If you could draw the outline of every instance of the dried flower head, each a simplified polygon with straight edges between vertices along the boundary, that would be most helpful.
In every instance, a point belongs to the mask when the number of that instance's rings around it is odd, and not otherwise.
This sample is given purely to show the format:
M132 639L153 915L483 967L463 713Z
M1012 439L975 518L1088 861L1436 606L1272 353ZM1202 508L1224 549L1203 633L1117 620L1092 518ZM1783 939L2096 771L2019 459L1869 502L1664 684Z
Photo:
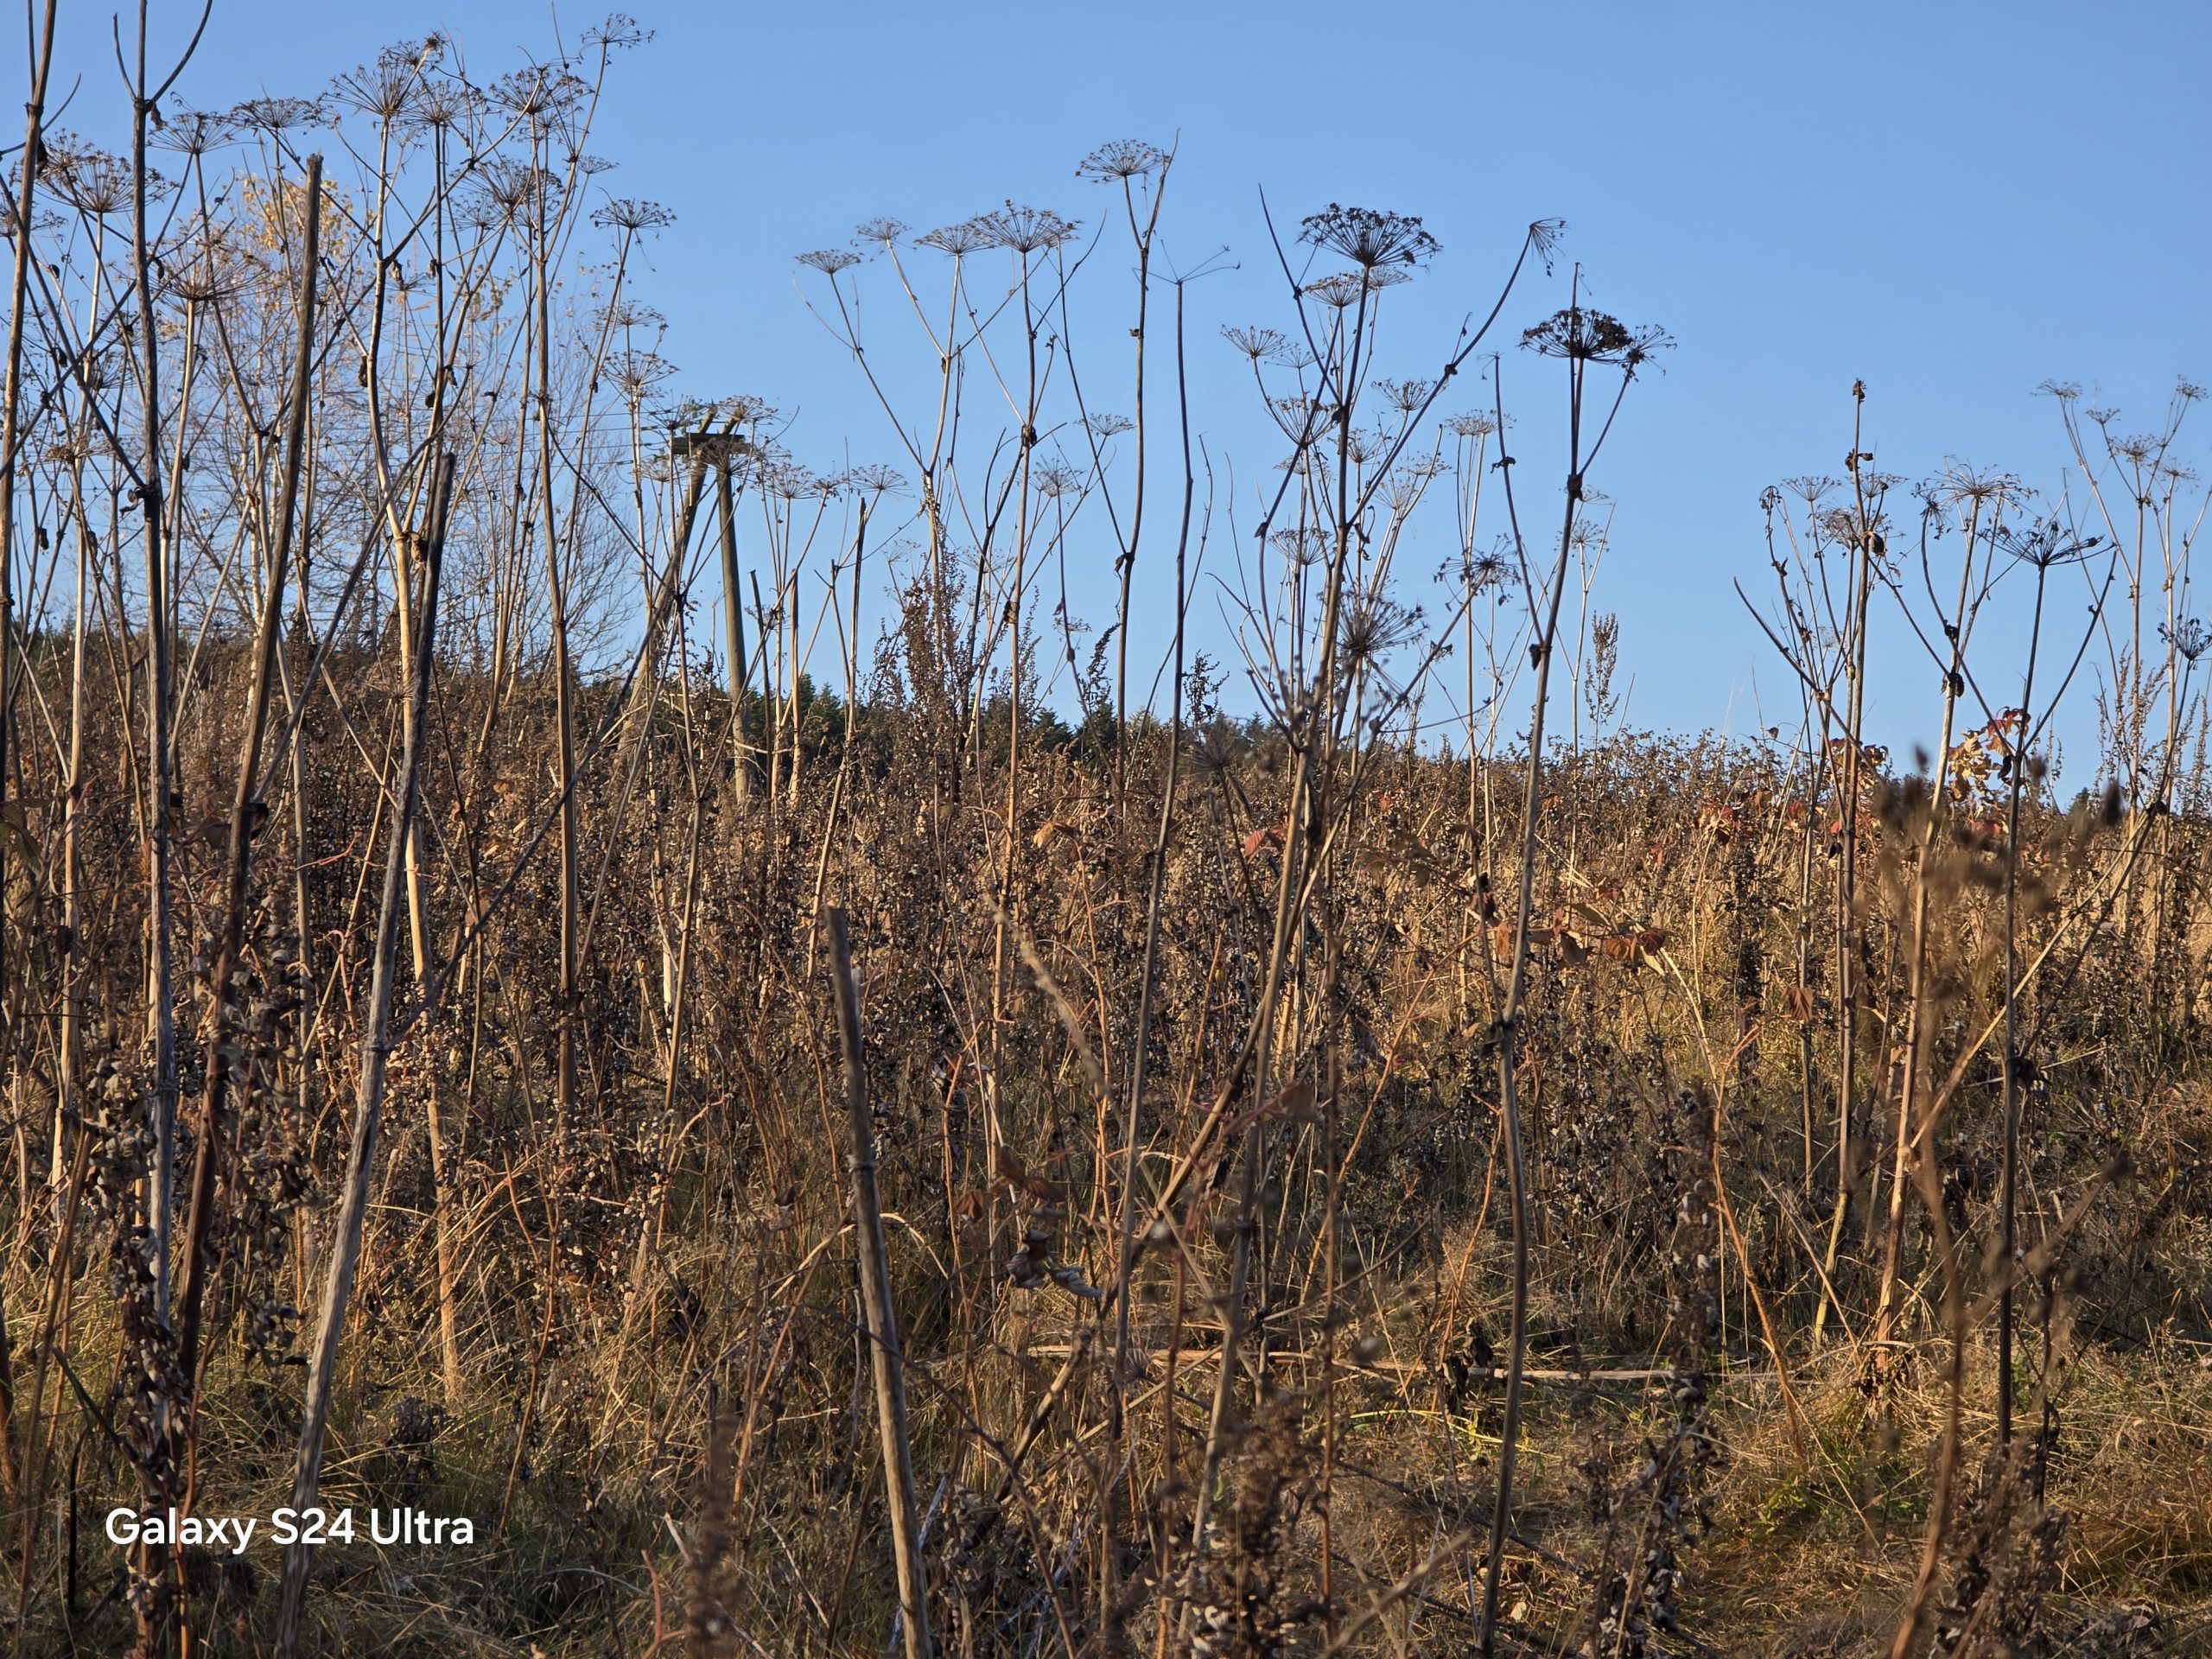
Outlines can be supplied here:
M1095 412L1085 416L1084 424L1093 438L1102 442L1133 429L1133 423L1128 417L1111 412Z
M1544 263L1548 274L1553 268L1554 256L1567 229L1567 222L1563 219L1551 218L1531 222L1528 232L1529 242Z
M626 400L633 405L641 404L655 386L675 372L674 366L652 351L632 351L624 352L613 365L614 377Z
M1632 372L1658 350L1671 348L1674 342L1662 330L1652 326L1632 329L1608 314L1579 305L1565 308L1525 332L1522 345L1541 354L1573 360L1610 364Z
M1577 514L1573 520L1568 534L1569 545L1581 549L1601 549L1607 545L1606 524L1605 520L1586 514Z
M1039 495L1052 499L1082 493L1083 476L1072 468L1055 461L1037 467L1033 470L1032 482Z
M1059 247L1073 238L1079 222L1065 219L1049 210L1018 206L1008 199L1001 208L981 216L977 221L988 238L988 245L1003 247L1023 255Z
M426 130L439 130L454 129L479 117L485 102L484 95L474 86L454 78L442 77L424 82L416 118Z
M1239 351L1255 362L1275 359L1289 343L1287 337L1276 329L1255 326L1242 327L1224 326L1222 331L1223 337Z
M589 48L611 49L630 48L649 42L654 36L653 31L645 28L632 16L619 11L610 13L598 24L584 30L582 44Z
M1450 417L1443 423L1446 430L1460 438L1479 438L1494 435L1497 429L1496 420L1492 416L1477 411L1465 411Z
M1838 506L1821 512L1815 519L1815 526L1826 537L1839 543L1856 544L1859 535L1859 518L1854 509Z
M878 463L868 463L848 469L839 480L842 487L874 496L897 492L905 488L905 479L894 468Z
M666 329L666 316L651 305L627 296L623 296L602 310L601 315L608 327L629 330L643 328Z
M1307 217L1302 223L1300 241L1335 252L1367 271L1386 265L1417 266L1426 263L1440 250L1435 238L1423 229L1420 217L1332 203L1323 212Z
M564 63L557 62L530 65L500 77L490 88L493 99L512 114L542 124L556 119L572 111L589 92L588 86L571 72Z
M1954 463L1927 486L1927 495L1931 503L1950 507L1964 503L1986 505L2012 499L2023 493L2024 485L2015 474L1984 471L1961 463Z
M2002 528L1992 537L1994 544L2013 559L2044 570L2085 557L2101 543L2101 537L2076 537L2056 515L2018 530Z
M1445 468L1441 457L1433 453L1424 453L1402 465L1391 473L1384 496L1385 502L1394 518L1402 519L1412 512L1424 494L1428 485Z
M760 450L755 467L756 482L764 493L789 501L813 494L818 481L811 471L780 450L771 448Z
M420 45L410 48L391 47L379 53L375 61L335 77L327 96L334 105L369 116L392 127L412 125L418 118L423 90L423 75L428 61Z
M1335 272L1304 285L1300 292L1332 308L1344 310L1359 302L1363 296L1409 280L1409 274L1401 268L1380 268L1356 272Z
M273 135L321 121L324 113L321 101L291 97L265 97L242 101L230 113L237 126Z
M528 211L539 199L547 183L543 175L525 162L509 158L497 158L479 168L478 202L487 211L491 224L517 222L529 217Z
M887 250L893 248L908 229L905 222L889 216L879 216L864 221L855 226L853 240L857 244L870 245Z
M1463 568L1463 575L1470 593L1478 593L1503 582L1510 572L1510 567L1502 554L1493 550L1484 554L1468 556Z
M2170 627L2161 624L2160 635L2177 652L2192 664L2212 645L2212 631L2201 618L2183 618Z
M236 127L232 115L190 109L175 110L154 141L162 147L191 156L202 156L232 136Z
M192 303L205 305L240 290L244 285L237 275L235 267L220 270L205 262L176 276L172 285L177 296Z
M73 135L55 133L47 142L43 172L49 188L80 212L98 216L118 211L131 198L130 166L120 157L77 139Z
M1115 181L1150 175L1162 168L1169 159L1166 152L1147 142L1124 139L1109 143L1096 149L1077 166L1077 176L1103 182Z
M1430 380L1415 378L1403 379L1381 378L1376 383L1377 388L1390 406L1405 414L1412 414L1422 407L1431 395L1435 383Z
M849 250L838 249L821 249L796 255L797 262L831 277L861 263L861 256Z
M916 238L916 245L933 248L956 258L995 245L991 232L982 218L979 217L936 229Z
M1343 663L1349 671L1372 666L1378 659L1417 637L1423 613L1419 607L1408 607L1380 594L1363 594L1348 606L1342 626L1340 653Z
M594 213L593 222L602 228L613 227L632 234L645 231L662 228L674 222L675 213L661 205L640 199L618 198L611 200Z

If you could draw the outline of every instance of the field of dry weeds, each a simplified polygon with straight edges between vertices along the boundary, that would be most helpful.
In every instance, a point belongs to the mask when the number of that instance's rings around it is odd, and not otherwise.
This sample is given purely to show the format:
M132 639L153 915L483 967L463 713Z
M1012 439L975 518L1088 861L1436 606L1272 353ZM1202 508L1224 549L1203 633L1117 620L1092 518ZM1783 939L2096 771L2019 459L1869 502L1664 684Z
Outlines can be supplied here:
M2061 505L2004 473L1880 471L1866 391L1839 403L1837 475L1788 480L1726 533L1771 556L1751 604L1795 693L1796 727L1695 741L1628 726L1605 585L1608 436L1670 341L1590 308L1551 222L1509 236L1470 329L1440 350L1392 334L1388 292L1439 252L1417 217L1335 205L1280 227L1285 314L1198 341L1153 245L1175 156L1109 143L1081 171L1135 277L1098 352L1064 328L1073 221L1015 206L923 233L885 219L799 263L893 435L887 465L810 473L760 398L677 399L632 267L666 213L597 188L586 142L603 80L635 38L618 22L562 57L473 81L444 42L412 43L303 99L207 114L139 96L124 155L42 125L46 60L10 191L13 304L0 461L0 1064L10 1177L0 1196L0 1588L16 1655L1051 1656L2170 1654L2212 1648L2212 1072L2206 1061L2212 805L2187 569L2200 489L2184 466L2190 385L2148 436L2051 387L2081 471ZM1279 452L1257 503L1217 499L1186 372L1197 351L1241 353ZM1869 738L1869 640L1911 641L1927 753L1892 755ZM246 1548L112 1530L170 1514L260 1519ZM1492 352L1564 416L1552 438L1510 426ZM2049 769L2059 709L2094 709L2102 753ZM1208 558L1237 611L1228 645L1190 620ZM1121 597L1090 636L1065 584L1084 560ZM872 353L855 321L862 283L911 334ZM274 1537L280 1507L329 1516L317 1547ZM1163 619L1164 662L1131 659L1131 613Z

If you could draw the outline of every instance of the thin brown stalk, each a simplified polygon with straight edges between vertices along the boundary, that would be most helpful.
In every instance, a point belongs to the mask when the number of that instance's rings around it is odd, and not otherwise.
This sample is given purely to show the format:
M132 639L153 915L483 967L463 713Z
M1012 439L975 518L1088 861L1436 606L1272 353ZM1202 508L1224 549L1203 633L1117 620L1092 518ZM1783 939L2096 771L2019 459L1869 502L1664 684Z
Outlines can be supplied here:
M414 719L399 770L399 803L390 836L359 1055L352 1135L309 1360L291 1501L296 1510L314 1505L319 1488L331 1397L348 1305L360 1260L386 1079L407 842L417 805L447 514L452 503L453 461L444 458L433 498L421 596L423 610L410 696ZM296 1656L313 1549L297 1542L286 1550L276 1642L283 1659Z
M888 1522L892 1531L900 1616L907 1659L928 1659L932 1651L925 1580L916 1522L915 1487L899 1335L892 1297L874 1151L875 1134L868 1103L860 1012L852 970L847 920L842 906L831 906L826 911L848 1120L851 1179L861 1296L887 1485Z

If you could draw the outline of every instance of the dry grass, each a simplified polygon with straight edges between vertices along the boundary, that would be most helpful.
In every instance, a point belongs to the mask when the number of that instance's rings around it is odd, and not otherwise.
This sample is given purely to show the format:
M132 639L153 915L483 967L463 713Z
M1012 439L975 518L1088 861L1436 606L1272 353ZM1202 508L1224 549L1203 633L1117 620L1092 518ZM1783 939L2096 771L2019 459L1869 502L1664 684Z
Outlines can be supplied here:
M1846 481L1768 497L1804 719L1764 741L1623 730L1584 445L1665 340L1580 302L1522 336L1586 422L1568 447L1557 541L1478 556L1480 490L1516 488L1486 449L1503 402L1445 417L1434 380L1371 372L1376 294L1437 252L1419 219L1334 206L1303 222L1303 247L1348 268L1298 289L1292 331L1233 331L1288 446L1239 593L1245 674L1176 652L1153 710L1052 600L1060 560L1096 551L1172 597L1219 533L1161 408L1188 415L1180 280L1154 283L1150 540L1102 445L1131 429L1064 406L1064 318L1036 293L1071 232L1055 214L866 231L889 313L988 314L982 340L931 343L944 398L997 376L1005 431L913 438L903 484L884 468L816 479L753 397L666 409L624 283L649 204L613 204L587 270L581 187L532 219L533 180L583 175L591 77L628 41L588 35L558 84L510 80L480 97L429 47L385 57L393 111L435 90L482 167L400 144L358 185L458 205L453 302L332 201L321 359L297 336L290 174L256 174L227 217L179 217L165 269L220 269L137 343L181 357L189 327L251 329L251 358L164 405L71 312L18 320L41 377L21 489L35 553L9 638L0 1006L3 1546L24 1654L231 1658L283 1651L283 1567L107 1544L112 1505L266 1516L294 1493L467 1516L475 1539L380 1549L359 1535L294 1559L301 1651L803 1659L892 1649L892 1538L914 1538L938 1651L961 1659L1394 1656L2107 1656L2212 1650L2212 780L2190 670L2207 641L2142 610L2161 523L2136 536L2133 612L2106 586L2100 791L2060 799L2021 721L1974 707L1962 668L2018 484L1947 467L1923 488L1958 611L1912 612L1944 685L1929 757L1867 746L1848 693L1880 588L1922 605L1858 428ZM104 207L54 221L55 281L131 291ZM1110 145L1087 164L1126 207L1141 265L1172 157ZM317 432L301 494L278 491L265 442L286 361ZM1439 623L1395 567L1455 492L1445 582L1468 611ZM140 429L199 457L167 507L129 494ZM276 579L264 519L296 509L311 598ZM1559 227L1518 232L1500 307L1525 302ZM831 918L849 918L857 1058L846 1072ZM79 146L40 188L79 195L125 164ZM245 640L280 639L265 758ZM177 1329L157 1265L206 1291L204 1342ZM202 1250L156 1148L202 1173ZM844 328L856 261L808 255ZM334 1237L347 1193L365 1217L357 1279ZM2013 1288L2018 1346L2000 1396L1998 1304ZM390 315L370 360L331 316ZM879 1201L880 1305L858 1269ZM179 584L175 614L142 603L146 571Z

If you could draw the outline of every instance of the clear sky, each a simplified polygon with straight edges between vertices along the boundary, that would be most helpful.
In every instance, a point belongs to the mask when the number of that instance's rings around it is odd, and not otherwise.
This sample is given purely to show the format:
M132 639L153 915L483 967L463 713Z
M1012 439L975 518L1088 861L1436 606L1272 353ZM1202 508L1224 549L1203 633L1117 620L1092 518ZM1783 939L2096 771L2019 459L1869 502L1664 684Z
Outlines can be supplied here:
M1883 467L1916 477L1955 456L2058 489L2065 449L2044 379L2077 379L2136 429L2155 424L2177 372L2212 379L2212 311L2206 307L2212 149L2212 8L2202 3L1738 5L1173 3L708 4L631 0L655 39L619 69L592 148L620 162L607 186L673 208L642 294L671 318L665 350L692 392L753 391L800 416L788 442L803 460L898 460L882 417L793 292L794 252L843 241L861 219L886 213L926 228L1015 199L1094 222L1109 203L1073 167L1097 143L1128 137L1180 144L1164 227L1170 254L1193 261L1226 242L1242 267L1192 293L1198 417L1229 448L1248 418L1219 324L1283 319L1256 189L1293 219L1335 200L1421 213L1446 251L1399 304L1397 346L1410 373L1443 349L1463 310L1485 308L1524 224L1557 214L1603 308L1676 336L1664 376L1638 388L1595 483L1619 502L1599 603L1619 611L1637 724L1743 729L1795 702L1728 584L1764 579L1758 494L1772 480L1840 468L1855 377L1870 387L1869 429ZM219 0L207 44L180 92L206 106L260 92L308 92L388 42L448 28L482 75L549 41L548 7L478 0L378 0L376 4ZM68 0L66 64L87 74L84 100L112 99L106 5ZM1933 724L1935 673L1912 670L1883 714L1901 739ZM1104 554L1075 580L1078 611L1109 613ZM1503 320L1514 332L1563 302L1564 270ZM1549 417L1527 361L1509 362L1527 424ZM1092 284L1093 305L1126 303L1119 270ZM2186 458L2207 456L2210 410ZM563 10L571 34L601 14Z

